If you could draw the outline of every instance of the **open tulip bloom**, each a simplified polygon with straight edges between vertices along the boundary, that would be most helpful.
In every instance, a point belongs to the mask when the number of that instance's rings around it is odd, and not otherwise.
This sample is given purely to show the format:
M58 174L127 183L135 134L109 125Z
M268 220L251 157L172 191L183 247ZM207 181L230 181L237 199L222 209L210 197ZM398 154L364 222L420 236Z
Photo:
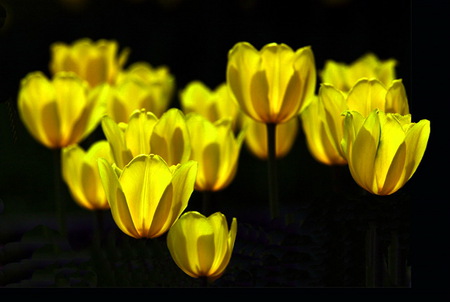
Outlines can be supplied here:
M344 137L342 141L342 149L348 162L349 169L354 180L363 188L369 192L378 195L391 195L401 188L412 177L423 157L427 144L430 132L430 121L422 120L417 123L411 123L411 115L403 115L384 112L376 109L371 112L366 118L357 111L345 111L344 130Z
M100 175L104 190L111 209L112 216L117 226L126 234L135 238L152 238L159 237L167 231L186 208L190 197L194 189L197 170L197 162L189 161L183 164L169 166L160 156L143 154L133 158L122 170L111 164L105 159L101 158L98 161Z
M49 79L41 72L31 72L22 80L18 98L18 109L22 120L26 128L34 138L48 148L57 149L78 143L93 131L97 126L105 112L105 108L109 89L108 85L100 85L92 89L88 87L87 83L72 72L62 72L55 74L53 78Z
M195 211L191 211L183 214L174 224L169 231L167 237L167 246L174 261L180 269L193 278L205 277L211 282L222 276L230 260L237 232L237 221L234 217L229 230L225 215L219 212L217 212L207 217Z

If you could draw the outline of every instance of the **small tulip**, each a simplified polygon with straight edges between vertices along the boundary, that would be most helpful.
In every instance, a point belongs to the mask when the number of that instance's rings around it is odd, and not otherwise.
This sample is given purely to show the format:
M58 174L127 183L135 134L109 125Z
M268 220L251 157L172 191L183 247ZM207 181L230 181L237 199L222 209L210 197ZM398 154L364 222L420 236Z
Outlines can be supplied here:
M222 213L217 212L207 217L193 210L182 215L169 230L167 237L167 242L168 248L173 259L177 266L188 275L194 278L205 277L211 282L221 277L230 261L234 245L237 232L237 222L236 217L232 219L231 227L229 231L226 218Z
M81 206L89 210L100 210L109 209L109 207L100 178L97 161L98 158L105 158L108 162L112 163L112 158L108 141L102 140L95 143L86 151L82 149L79 145L73 145L62 149L62 172L63 178L67 185L74 200Z
M186 123L190 134L191 146L191 159L198 162L198 171L196 184L195 188L200 191L218 191L228 186L234 178L237 170L239 154L243 139L243 131L236 139L231 126L231 121L228 119L223 119L213 123L208 120L200 114L191 113L186 116Z
M255 120L263 123L274 124L284 123L297 115L303 108L305 103L309 97L313 96L316 83L316 71L313 53L310 47L303 47L294 52L288 45L272 43L266 45L259 51L247 42L239 42L229 51L227 69L227 82L233 95L239 104L242 111Z
M396 77L395 68L397 61L393 59L384 60L384 61L378 59L376 55L372 53L368 53L355 61L351 64L342 63L331 60L326 61L324 68L319 74L323 83L331 84L340 90L348 92L359 79L364 78L377 78L385 85L389 85Z
M105 105L109 90L107 85L101 85L89 90L88 84L73 73L64 72L58 73L50 80L41 72L31 72L22 80L18 98L18 108L20 116L26 128L35 139L47 147L54 149L60 148L79 143L96 128L101 118L105 111Z
M404 115L409 114L409 108L408 101L404 87L401 80L395 80L387 87L377 79L372 79L362 78L354 85L348 93L340 90L330 84L323 83L319 89L318 97L312 99L309 105L300 115L309 151L316 160L327 165L345 165L347 162L341 151L341 141L343 137L343 119L342 112L349 110L357 111L365 117L374 109L379 109L388 113L398 113Z
M144 109L151 112L159 118L166 111L172 98L175 86L175 80L173 75L171 75L168 68L164 66L154 68L149 64L142 62L133 64L126 70L120 73L116 84L112 92L111 100L108 102L107 113L115 122L127 122L130 115L137 109Z
M236 130L240 121L240 115L241 115L238 104L233 99L230 93L227 84L223 83L213 90L212 90L203 83L199 81L191 81L180 93L180 100L183 112L188 113L194 112L202 115L212 122L215 122L224 118L230 118L232 122L233 130Z
M267 133L267 128L265 124L246 117L244 117L243 127L245 130L245 142L248 149L251 153L260 159L265 160L268 158ZM285 156L289 153L293 146L298 132L299 122L298 118L294 118L283 124L279 124L276 129L276 157L281 158Z
M103 39L94 42L90 39L84 38L75 41L70 45L60 42L53 43L50 48L51 53L50 70L55 74L61 71L70 71L75 73L80 77L88 82L91 87L93 87L103 83L114 84L119 72L125 63L128 57L129 51L127 50L122 51L119 56L117 55L118 47L117 42Z
M363 188L372 194L381 195L390 195L402 188L415 172L425 152L430 132L430 121L422 120L417 123L411 123L411 115L403 115L384 112L380 110L374 110L366 117L355 111L348 111L344 113L344 137L342 141L342 150L348 162L349 169L354 180Z
M190 197L194 189L197 170L197 162L191 161L173 166L169 166L159 155L140 155L134 158L122 169L113 166L103 158L99 158L98 165L101 179L105 193L111 209L112 216L117 226L126 234L135 238L153 238L158 237L167 232L172 225L186 208Z

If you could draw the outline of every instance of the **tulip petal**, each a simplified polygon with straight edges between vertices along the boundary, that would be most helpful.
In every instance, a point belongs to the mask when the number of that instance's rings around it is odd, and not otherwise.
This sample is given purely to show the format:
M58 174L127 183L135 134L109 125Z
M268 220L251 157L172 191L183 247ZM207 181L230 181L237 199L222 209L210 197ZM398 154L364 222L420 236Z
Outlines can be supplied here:
M364 116L368 116L374 109L385 110L385 99L387 91L383 84L379 81L375 79L371 79L363 78L356 83L349 92L347 98L347 104L349 109L360 112Z
M132 154L128 149L125 141L124 132L120 129L119 125L114 122L111 117L105 115L102 119L101 124L103 132L110 145L112 154L114 161L118 166L119 168L123 168L132 158Z
M112 216L117 226L126 234L135 238L140 238L140 234L137 232L127 201L116 173L110 163L104 158L98 158L98 167L100 176L107 200L110 206Z
M410 113L409 110L409 106L405 88L401 80L394 80L391 85L388 89L386 95L386 99L385 112L398 113L402 115L406 115Z

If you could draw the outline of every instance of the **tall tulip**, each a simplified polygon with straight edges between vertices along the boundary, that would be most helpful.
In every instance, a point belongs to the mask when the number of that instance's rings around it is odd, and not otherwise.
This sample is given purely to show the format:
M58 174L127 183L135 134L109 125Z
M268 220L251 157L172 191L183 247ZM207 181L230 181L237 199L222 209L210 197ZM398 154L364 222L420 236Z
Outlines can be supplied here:
M41 72L31 72L22 80L18 97L18 108L20 116L26 128L35 139L45 146L52 149L57 149L79 143L96 128L101 118L105 111L105 106L109 90L107 85L100 85L92 89L80 78L76 74L69 72L62 72L55 74L53 78L49 79Z
M174 261L180 269L193 278L205 277L208 281L213 282L222 276L231 258L237 232L237 221L234 217L229 230L226 218L222 213L218 212L206 217L198 212L190 211L182 215L174 224L170 229L167 236L167 246Z
M381 195L390 195L402 188L415 172L425 152L430 132L430 121L422 120L417 123L411 123L411 115L403 115L384 112L376 109L366 117L356 111L349 111L345 112L344 129L344 137L342 141L342 149L347 161L352 176L357 184L372 194Z
M314 94L316 82L316 68L313 53L310 47L304 47L294 51L285 44L270 43L266 45L259 51L247 42L239 42L229 51L226 77L232 94L239 104L242 112L257 121L265 123L267 127L269 190L269 199L272 217L278 216L279 208L276 165L276 125L286 122L295 117L302 111L308 101Z
M194 189L197 170L197 162L191 161L181 164L170 166L160 156L152 154L148 155L142 154L133 158L122 170L110 164L106 159L100 158L98 164L101 179L111 210L114 221L121 231L134 238L153 238L158 237L167 232L172 225L186 208L190 197Z
M372 110L379 109L388 113L398 113L404 115L409 114L409 107L405 89L401 80L394 80L386 87L380 80L373 78L361 78L347 93L330 84L324 83L320 85L318 96L312 100L306 109L300 115L309 151L316 160L327 165L345 165L347 162L342 153L341 146L341 141L343 137L343 119L342 112L349 110L357 111L364 116L369 115Z
M83 38L73 42L72 44L68 44L61 42L55 42L50 47L51 54L50 69L53 74L62 71L70 71L75 73L80 77L88 82L91 87L104 83L114 84L119 72L125 63L128 57L129 49L122 51L118 56L118 42L111 40L101 39L95 42L87 38Z
M106 140L96 141L86 152L80 145L72 145L62 149L62 170L63 178L66 183L75 202L82 207L89 210L100 210L109 209L109 207L100 178L97 161L98 158L105 158L108 162L112 163L112 158L109 144Z

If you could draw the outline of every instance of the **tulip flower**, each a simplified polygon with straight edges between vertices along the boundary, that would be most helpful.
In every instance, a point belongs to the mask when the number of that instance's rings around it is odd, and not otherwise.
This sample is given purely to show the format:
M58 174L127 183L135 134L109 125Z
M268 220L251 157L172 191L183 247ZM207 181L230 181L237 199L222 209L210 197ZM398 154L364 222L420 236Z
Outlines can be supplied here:
M266 45L259 51L247 42L239 42L229 51L227 69L227 81L231 91L243 112L252 118L260 122L272 124L284 123L297 115L309 97L313 96L316 83L316 71L313 53L310 47L303 47L294 52L288 45L272 43Z
M127 60L129 52L127 48L118 55L118 45L117 41L101 39L95 42L88 38L84 38L75 41L70 45L60 42L53 43L50 47L51 54L50 69L53 74L62 71L70 71L75 73L80 77L88 82L91 87L104 83L114 84L119 72Z
M203 82L197 81L191 81L180 93L180 100L183 112L188 113L194 112L202 115L212 122L215 122L223 118L231 118L233 130L236 130L240 121L240 117L241 113L238 105L229 93L229 89L227 83L223 83L213 90L206 86Z
M298 49L294 52L290 47L284 44L271 43L266 45L259 51L247 42L239 42L229 52L226 76L228 85L233 96L239 104L242 112L255 120L266 124L267 129L269 190L269 200L272 218L278 216L278 196L276 164L276 125L286 122L295 117L302 111L309 100L314 94L316 82L316 71L313 52L309 46Z
M381 60L373 53L368 53L355 61L351 64L342 63L331 60L326 61L323 69L319 74L323 83L331 84L340 90L348 92L359 79L364 78L376 78L381 81L384 85L388 85L396 78L395 67L397 63L395 59Z
M65 181L74 200L82 207L89 210L100 210L109 209L109 207L100 178L97 161L98 158L105 158L109 163L113 163L109 145L106 140L102 140L95 143L86 151L78 145L72 145L62 149L62 172L64 181Z
M243 127L245 130L245 142L249 151L258 158L262 160L267 160L268 156L267 139L267 128L264 123L259 122L247 117L243 117ZM299 122L299 118L294 118L287 122L278 125L276 129L276 157L281 158L287 155L292 148L298 132Z
M109 116L102 117L102 128L107 140L110 144L114 161L119 168L123 168L132 158L140 154L148 154L153 153L162 156L168 164L173 165L186 162L190 156L190 147L189 136L184 115L180 110L173 108L164 113L159 120L153 113L143 110L135 110L129 118L128 124L124 123L117 123Z
M347 162L341 151L341 141L343 137L343 119L342 112L349 110L357 111L365 117L374 109L379 109L388 113L398 113L404 115L409 114L409 108L408 101L404 87L401 80L394 80L388 87L377 79L373 78L372 79L362 78L354 85L348 93L340 90L330 84L323 83L319 89L318 96L312 100L306 109L300 115L309 151L316 160L327 165L345 165Z
M206 217L198 212L192 211L183 214L174 224L170 229L167 235L167 246L174 261L180 269L193 278L206 277L211 283L222 276L230 261L237 232L237 222L236 217L232 219L231 227L229 230L226 218L222 213L218 212Z
M223 189L229 185L236 174L240 149L244 136L242 131L236 139L232 130L230 119L222 119L214 123L211 122L201 115L196 113L191 113L186 116L186 123L190 134L191 146L191 159L198 162L198 173L195 188L200 191L217 191Z
M181 164L170 166L160 156L152 154L148 155L143 154L135 157L121 170L103 158L98 158L98 165L101 179L114 221L121 231L134 238L156 238L167 232L172 225L186 208L190 197L194 189L197 170L197 162L191 161Z
M388 113L375 109L366 117L356 111L346 111L344 123L344 137L342 141L342 150L348 162L349 169L353 178L357 184L372 194L381 195L390 195L402 188L415 172L425 152L430 132L430 121L422 120L417 123L411 123L411 115L404 115Z
M96 128L101 118L105 111L105 105L109 90L107 85L99 85L91 90L85 82L73 73L67 72L62 72L55 74L53 78L49 79L41 72L31 72L22 80L18 97L18 108L20 116L25 126L32 136L39 142L45 146L52 149L57 149L79 143Z
M151 112L159 118L166 111L172 98L175 85L175 81L174 76L170 74L169 69L165 66L154 68L149 64L144 62L132 64L127 70L122 71L119 75L117 82L112 92L112 96L108 104L107 113L114 121L127 123L130 115L137 109L144 109Z

